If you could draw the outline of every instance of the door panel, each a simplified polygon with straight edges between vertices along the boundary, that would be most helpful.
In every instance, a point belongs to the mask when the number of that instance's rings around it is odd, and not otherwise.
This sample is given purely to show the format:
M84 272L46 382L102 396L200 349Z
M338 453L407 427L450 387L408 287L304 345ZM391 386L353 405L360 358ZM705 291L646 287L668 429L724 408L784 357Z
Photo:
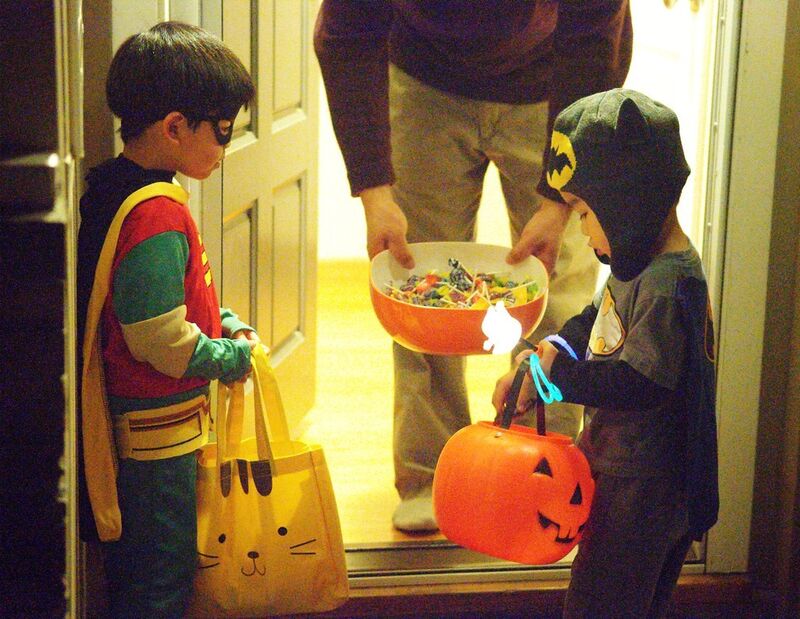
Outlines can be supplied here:
M203 233L210 256L219 259L217 286L222 305L233 309L257 329L262 340L272 348L272 356L291 428L295 428L314 402L316 315L316 156L318 100L317 77L311 62L311 37L317 1L277 0L257 2L249 0L221 0L215 12L212 1L204 2L204 26L217 33L243 61L256 83L256 99L249 109L239 114L220 174L203 183Z
M253 14L250 0L226 0L223 14L224 24L223 38L225 42L239 58L249 73L255 78L253 71L254 60L253 53L253 47L254 39L251 19ZM235 124L235 128L239 129L248 126L251 116L251 108L241 110Z
M254 216L256 209L248 207L243 211L234 214L224 220L223 229L223 237L225 241L223 246L222 277L225 284L225 305L235 308L241 319L249 324L254 324L256 315L252 310L251 303L252 278L251 249L254 227ZM261 335L266 339L266 333ZM246 247L246 251L241 250Z
M295 250L302 242L302 215L303 192L301 182L295 181L277 189L274 194L275 205L274 230L275 251L276 261L273 272L275 299L273 306L273 339L278 345L289 340L295 332L300 329L303 314L301 305L303 297L294 292L302 289L302 270L301 254Z
M303 75L303 52L304 40L295 35L303 30L303 4L289 0L276 2L275 9L275 43L274 72L275 78L273 111L276 117L280 117L281 113L302 108L302 92L303 80L296 77Z

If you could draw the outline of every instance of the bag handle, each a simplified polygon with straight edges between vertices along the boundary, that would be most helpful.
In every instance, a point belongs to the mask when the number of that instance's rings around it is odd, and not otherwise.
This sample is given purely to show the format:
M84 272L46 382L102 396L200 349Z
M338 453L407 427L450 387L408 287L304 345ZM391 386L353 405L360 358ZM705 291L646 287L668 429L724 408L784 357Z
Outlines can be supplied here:
M506 429L510 427L514 411L516 407L520 391L526 372L530 370L539 397L535 403L537 424L537 434L546 436L546 427L544 407L545 403L564 400L559 388L548 379L540 363L539 356L535 352L520 363L505 401L500 426ZM565 339L557 334L546 336L544 340L557 344L574 359L578 360L577 354ZM534 346L525 340L520 341L535 350Z
M273 477L277 472L270 437L270 431L274 441L289 441L288 426L273 371L269 362L269 354L264 346L258 345L251 352L251 360L254 401L253 411L258 461L248 461L236 458L239 478L246 493L246 489L249 467L257 492L263 496L268 496L272 491ZM245 403L243 383L237 382L230 388L219 381L217 403L217 466L221 492L224 498L230 494L233 478L233 458L241 439ZM268 430L267 419L270 425Z
M257 447L257 452L260 460L269 460L273 465L274 471L274 459L271 448L270 442L270 438L267 427L266 418L269 414L269 409L266 404L264 394L264 383L262 375L263 368L257 366L256 361L256 350L263 350L263 346L259 345L251 352L251 360L254 397L255 435Z
M234 479L234 465L243 489L247 492L250 475L258 493L267 497L272 491L275 467L274 458L264 422L263 403L257 379L254 373L254 420L256 431L258 461L250 461L238 457L238 448L241 443L245 403L244 392L244 383L237 382L229 387L219 380L217 395L217 417L216 421L217 441L216 468L222 496L227 498L231 491Z
M254 424L258 458L275 464L270 442L284 442L290 439L285 413L275 377L269 359L269 354L263 345L258 345L251 352L251 359L254 400ZM243 383L238 382L229 387L220 381L218 385L217 410L217 452L219 464L231 458L240 442L245 406Z
M217 413L215 421L215 426L217 441L217 452L219 460L225 460L236 456L241 439L243 423L245 399L244 394L244 384L237 382L229 386L219 381L217 393Z
M262 345L255 347L251 353L251 360L253 367L254 384L257 380L260 387L260 394L263 399L263 408L266 412L266 416L273 441L282 442L287 442L291 440L285 412L277 382L270 360L268 349Z

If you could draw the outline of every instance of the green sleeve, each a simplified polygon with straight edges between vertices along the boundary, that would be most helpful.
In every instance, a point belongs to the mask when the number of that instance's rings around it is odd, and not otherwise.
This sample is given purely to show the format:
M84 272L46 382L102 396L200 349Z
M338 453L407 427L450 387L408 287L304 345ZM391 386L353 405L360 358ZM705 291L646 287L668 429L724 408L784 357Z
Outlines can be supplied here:
M113 300L114 310L122 324L131 324L152 318L168 312L183 304L185 299L184 278L189 252L187 239L182 233L170 231L158 234L143 241L132 248L122 260L115 274Z
M115 310L122 324L132 324L164 314L185 303L184 276L189 253L188 243L184 235L178 232L170 231L153 236L136 245L121 262L115 275L113 301ZM200 377L211 380L220 379L226 382L232 382L244 376L250 368L250 348L247 342L221 338L212 340L201 332L184 376L189 377ZM248 328L231 310L221 310L221 315L232 334L236 329Z
M222 331L227 337L240 330L256 331L255 329L239 319L238 315L228 308L220 308L220 315L222 327Z
M219 379L226 383L232 382L243 377L250 370L250 347L247 341L222 338L213 340L200 332L198 341L183 377L200 377L211 380Z

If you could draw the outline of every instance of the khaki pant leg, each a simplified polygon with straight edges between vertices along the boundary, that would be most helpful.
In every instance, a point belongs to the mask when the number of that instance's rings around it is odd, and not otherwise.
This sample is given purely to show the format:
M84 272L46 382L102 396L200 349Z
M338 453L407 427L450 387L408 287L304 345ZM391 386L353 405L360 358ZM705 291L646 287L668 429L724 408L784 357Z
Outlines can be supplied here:
M392 161L396 176L392 194L408 219L408 242L447 241L474 241L477 216L488 159L479 147L479 110L477 102L450 95L424 84L390 65L390 110Z
M414 352L394 343L395 401L394 433L393 440L396 487L402 499L414 495L419 490L431 484L438 457L450 436L471 422L465 380L466 358L422 354Z
M523 228L538 208L541 200L536 190L542 167L542 154L546 138L547 103L510 106L498 106L497 118L487 152L490 158L498 168L509 217L513 242L517 241ZM557 332L569 318L581 312L591 300L596 286L599 263L580 231L579 218L573 212L565 231L564 239L554 272L551 274L547 307L541 323L528 339L535 343L544 337ZM576 438L581 426L583 407L574 404L554 403L547 406L546 415L548 430ZM530 423L531 419L522 419L521 423Z
M488 160L478 147L478 125L475 113L475 102L449 95L425 85L392 66L390 70L390 116L392 131L392 149L396 180L393 190L394 197L408 219L408 238L409 242L474 240L475 224ZM420 354L394 344L395 381L394 388L394 447L395 483L401 498L411 497L420 489L431 484L435 466L444 443L454 432L471 422L464 375L465 358Z

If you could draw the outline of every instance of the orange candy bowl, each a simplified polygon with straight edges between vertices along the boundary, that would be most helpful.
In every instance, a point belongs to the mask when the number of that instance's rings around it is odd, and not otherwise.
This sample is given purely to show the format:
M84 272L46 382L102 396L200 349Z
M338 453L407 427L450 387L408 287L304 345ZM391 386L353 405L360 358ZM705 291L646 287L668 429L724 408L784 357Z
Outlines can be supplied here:
M452 258L457 260L471 273L501 273L518 282L529 280L537 282L538 295L529 302L507 308L509 314L521 324L523 337L530 335L540 322L546 306L548 286L548 275L542 262L532 255L514 266L504 262L509 249L501 246L463 242L427 242L408 245L416 263L412 270L403 268L386 249L373 258L370 271L370 291L373 308L382 326L396 342L414 351L431 354L454 355L485 354L484 343L488 340L481 327L488 309L432 307L412 304L393 298L384 292L386 285L390 283L396 286L404 284L412 274L423 276L434 270L445 276L452 270L447 261Z

